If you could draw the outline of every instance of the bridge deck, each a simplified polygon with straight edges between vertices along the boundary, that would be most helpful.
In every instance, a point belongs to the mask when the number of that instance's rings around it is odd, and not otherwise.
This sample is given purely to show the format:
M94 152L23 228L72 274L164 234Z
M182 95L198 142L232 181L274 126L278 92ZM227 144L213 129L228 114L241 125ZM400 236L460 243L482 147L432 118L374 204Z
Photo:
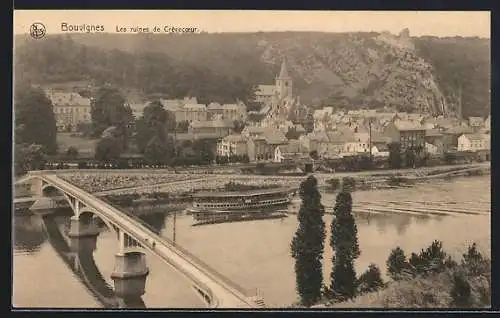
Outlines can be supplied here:
M119 210L72 184L59 178L54 174L49 174L39 173L37 176L42 178L56 187L72 196L76 197L86 205L98 211L108 220L130 235L144 247L160 257L180 272L187 278L203 289L208 288L217 304L215 304L216 307L231 308L251 308L257 306L250 301L248 297L228 284L209 269L198 263L193 259L186 255L179 249L132 218ZM149 243L153 240L156 242L154 247Z

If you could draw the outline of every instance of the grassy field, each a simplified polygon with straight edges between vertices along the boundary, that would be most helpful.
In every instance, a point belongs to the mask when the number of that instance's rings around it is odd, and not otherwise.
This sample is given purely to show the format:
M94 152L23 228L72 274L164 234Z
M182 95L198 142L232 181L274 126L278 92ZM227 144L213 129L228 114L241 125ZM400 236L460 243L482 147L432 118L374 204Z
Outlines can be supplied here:
M68 133L64 132L65 133L57 133L57 142L59 146L59 153L65 153L68 147L73 146L77 148L80 155L87 156L93 156L94 154L95 145L98 141L95 139L90 139L76 136L72 136L72 133Z

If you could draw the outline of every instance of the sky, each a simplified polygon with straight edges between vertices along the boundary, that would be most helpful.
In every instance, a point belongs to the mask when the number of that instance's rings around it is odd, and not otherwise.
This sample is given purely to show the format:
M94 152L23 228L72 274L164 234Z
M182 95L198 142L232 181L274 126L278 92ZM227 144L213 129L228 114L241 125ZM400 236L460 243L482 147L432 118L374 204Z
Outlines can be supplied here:
M28 33L33 22L41 22L46 28L47 34L64 33L61 24L66 23L70 25L102 25L105 33L116 33L118 28L126 29L128 33L133 32L132 27L146 27L152 30L156 25L162 33L172 29L164 28L171 26L178 28L197 28L196 32L202 31L212 33L226 32L293 31L350 32L363 31L373 31L378 32L387 31L397 35L403 28L408 28L412 36L430 35L435 36L469 36L490 37L490 12L486 11L329 11L262 11L240 10L132 10L14 10L14 34Z

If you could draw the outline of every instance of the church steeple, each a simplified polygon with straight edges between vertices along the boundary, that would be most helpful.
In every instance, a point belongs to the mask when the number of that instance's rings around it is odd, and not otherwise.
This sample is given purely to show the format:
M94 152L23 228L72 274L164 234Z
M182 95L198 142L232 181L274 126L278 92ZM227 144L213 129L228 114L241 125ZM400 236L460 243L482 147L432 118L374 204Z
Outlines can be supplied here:
M281 66L281 70L279 76L279 78L283 78L282 79L286 78L290 78L287 68L286 57L283 57L282 63Z
M288 72L287 66L287 62L285 57L283 57L283 59L279 76L276 79L276 90L278 93L278 97L280 100L284 98L291 98L292 96L293 82Z

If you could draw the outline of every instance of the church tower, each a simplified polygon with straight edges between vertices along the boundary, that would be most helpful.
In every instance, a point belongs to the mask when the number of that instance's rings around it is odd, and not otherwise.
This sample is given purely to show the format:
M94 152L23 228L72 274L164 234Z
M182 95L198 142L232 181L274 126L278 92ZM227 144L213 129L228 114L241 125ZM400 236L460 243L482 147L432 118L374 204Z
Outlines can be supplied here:
M280 73L278 77L276 77L276 91L278 95L278 99L281 100L284 98L291 98L292 96L293 81L291 77L290 77L288 73L286 60L284 57L283 60Z

